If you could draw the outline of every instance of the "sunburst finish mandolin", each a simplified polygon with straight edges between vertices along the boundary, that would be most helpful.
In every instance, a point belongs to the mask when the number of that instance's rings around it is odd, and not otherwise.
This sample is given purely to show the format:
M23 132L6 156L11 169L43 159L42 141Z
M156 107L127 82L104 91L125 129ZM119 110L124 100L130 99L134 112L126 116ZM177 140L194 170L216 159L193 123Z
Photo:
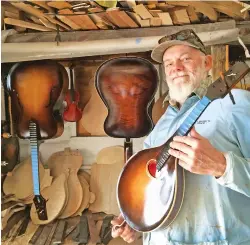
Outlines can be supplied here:
M65 68L55 61L35 61L29 62L18 63L13 66L10 71L7 78L7 88L11 98L12 112L14 125L16 126L16 132L19 138L30 139L32 166L33 187L34 195L34 201L39 219L43 220L47 220L46 200L41 196L40 190L38 160L38 140L48 139L59 136L63 130L63 122L59 112L56 108L61 103L59 99L64 92L64 88L68 86L68 77Z

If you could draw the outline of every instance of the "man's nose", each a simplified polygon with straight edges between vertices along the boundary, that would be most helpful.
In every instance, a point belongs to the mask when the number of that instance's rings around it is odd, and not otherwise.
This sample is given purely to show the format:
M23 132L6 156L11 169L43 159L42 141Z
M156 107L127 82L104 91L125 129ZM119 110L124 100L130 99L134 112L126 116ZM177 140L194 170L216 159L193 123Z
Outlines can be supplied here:
M173 66L173 70L176 71L181 71L185 68L184 67L181 61L179 60L178 60L174 62Z

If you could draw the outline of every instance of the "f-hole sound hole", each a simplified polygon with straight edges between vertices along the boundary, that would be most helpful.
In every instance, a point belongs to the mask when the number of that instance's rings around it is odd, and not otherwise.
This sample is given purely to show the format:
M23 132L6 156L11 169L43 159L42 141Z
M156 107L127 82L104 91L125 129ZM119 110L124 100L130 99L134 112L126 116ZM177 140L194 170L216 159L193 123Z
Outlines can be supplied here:
M157 172L156 165L157 163L155 159L151 159L150 161L149 159L147 166L147 170L150 176L154 178L156 178L156 170Z

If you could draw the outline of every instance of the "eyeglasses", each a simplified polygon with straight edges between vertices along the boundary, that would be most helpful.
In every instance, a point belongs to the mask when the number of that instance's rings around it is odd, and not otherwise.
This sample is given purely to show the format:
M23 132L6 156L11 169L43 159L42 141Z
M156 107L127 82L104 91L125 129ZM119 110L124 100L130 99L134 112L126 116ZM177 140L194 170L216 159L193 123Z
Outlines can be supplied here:
M177 40L182 41L186 41L193 45L199 49L204 53L206 53L206 51L204 45L200 39L192 29L186 29L171 35L161 38L158 42L160 44L167 41Z

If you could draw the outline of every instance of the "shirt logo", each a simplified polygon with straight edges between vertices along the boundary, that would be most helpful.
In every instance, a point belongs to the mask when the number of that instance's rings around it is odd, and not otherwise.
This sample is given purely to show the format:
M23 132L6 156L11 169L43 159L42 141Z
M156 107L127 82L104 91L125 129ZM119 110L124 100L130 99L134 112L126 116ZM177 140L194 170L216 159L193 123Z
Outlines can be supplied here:
M200 120L195 124L206 124L211 122L211 120Z

